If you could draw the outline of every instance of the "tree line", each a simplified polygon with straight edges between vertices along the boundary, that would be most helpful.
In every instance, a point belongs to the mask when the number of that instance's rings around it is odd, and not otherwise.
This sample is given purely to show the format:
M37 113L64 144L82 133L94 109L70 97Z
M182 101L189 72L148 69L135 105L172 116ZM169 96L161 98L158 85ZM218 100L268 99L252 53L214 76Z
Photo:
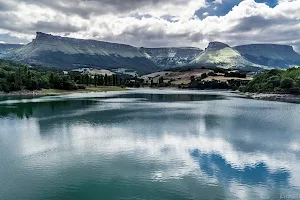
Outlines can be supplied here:
M78 72L72 72L65 74L63 71L55 69L39 67L30 67L26 65L19 64L11 61L0 60L0 91L9 92L13 91L28 90L52 89L69 90L86 89L86 87L93 86L117 86L138 87L141 85L141 81L135 77L134 81L127 77L123 78L124 77L116 75L108 76L107 74L103 75L98 75L82 74Z
M242 86L238 89L243 92L260 93L281 93L300 94L300 68L290 68L286 70L273 69L269 71L262 73L257 76L245 86Z

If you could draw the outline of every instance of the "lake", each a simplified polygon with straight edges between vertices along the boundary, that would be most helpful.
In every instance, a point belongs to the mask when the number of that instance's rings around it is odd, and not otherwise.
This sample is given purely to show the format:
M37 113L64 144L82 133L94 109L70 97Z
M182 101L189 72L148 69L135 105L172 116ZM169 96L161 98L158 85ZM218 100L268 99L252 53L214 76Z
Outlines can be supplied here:
M300 199L300 104L247 99L229 92L189 91L138 89L122 92L92 93L27 98L15 97L1 97L0 102L0 200L77 200L81 199L96 200L101 199L146 200L253 199Z

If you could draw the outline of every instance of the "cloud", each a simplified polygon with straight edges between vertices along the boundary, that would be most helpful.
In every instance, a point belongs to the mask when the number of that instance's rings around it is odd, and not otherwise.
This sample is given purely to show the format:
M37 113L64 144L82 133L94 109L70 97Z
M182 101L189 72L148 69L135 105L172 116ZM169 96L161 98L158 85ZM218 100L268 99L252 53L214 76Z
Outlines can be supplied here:
M206 5L204 0L113 0L115 1L107 0L75 0L71 1L67 0L56 0L52 1L44 0L39 1L33 0L22 1L28 3L30 3L41 6L45 6L53 9L58 11L70 14L75 14L85 18L91 16L107 14L122 15L128 15L128 13L144 13L149 14L155 16L161 16L171 14L176 11L178 15L186 15L190 16L193 15L194 9L198 9Z
M59 35L85 39L92 39L126 43L137 46L194 46L205 48L208 42L212 40L217 40L234 45L250 43L275 43L292 45L300 51L300 0L280 0L270 8L272 1L270 0L259 3L252 0L224 0L220 1L210 0L124 0L88 0L84 1L78 0L71 1L63 0L40 0L8 1L0 0L0 40L7 41L1 38L1 34L8 34L15 39L15 43L30 41L34 36L36 31L41 31Z
M1 41L0 40L0 44L5 44L7 42Z

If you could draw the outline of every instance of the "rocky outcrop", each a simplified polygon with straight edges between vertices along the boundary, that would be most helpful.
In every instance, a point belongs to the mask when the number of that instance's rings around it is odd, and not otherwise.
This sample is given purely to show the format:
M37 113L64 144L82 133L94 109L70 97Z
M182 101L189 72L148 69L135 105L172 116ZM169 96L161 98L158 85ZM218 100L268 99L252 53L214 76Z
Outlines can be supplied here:
M230 46L224 43L218 42L214 41L216 42L210 42L208 46L205 50L208 51L215 51L223 49L228 47L229 49L230 47Z
M235 68L247 70L256 70L262 67L264 67L255 64L247 60L237 51L232 48L228 45L220 42L211 42L205 50L191 62L190 66L201 67L214 67L227 68L227 69L231 68Z

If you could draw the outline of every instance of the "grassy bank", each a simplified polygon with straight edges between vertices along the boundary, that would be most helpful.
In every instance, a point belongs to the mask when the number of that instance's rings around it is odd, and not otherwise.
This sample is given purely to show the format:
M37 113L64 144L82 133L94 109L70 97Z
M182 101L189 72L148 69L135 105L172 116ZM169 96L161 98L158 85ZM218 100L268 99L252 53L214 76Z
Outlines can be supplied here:
M49 89L43 89L41 92L42 94L47 95L63 94L80 93L98 92L118 91L124 91L128 89L116 86L99 86L97 87L88 87L85 89L71 90L67 90Z
M97 87L89 87L85 89L71 90L67 90L49 89L35 90L33 91L25 90L10 92L11 93L0 92L0 96L35 96L52 95L69 94L76 93L80 93L99 92L118 91L124 91L128 89L116 86L99 86Z

